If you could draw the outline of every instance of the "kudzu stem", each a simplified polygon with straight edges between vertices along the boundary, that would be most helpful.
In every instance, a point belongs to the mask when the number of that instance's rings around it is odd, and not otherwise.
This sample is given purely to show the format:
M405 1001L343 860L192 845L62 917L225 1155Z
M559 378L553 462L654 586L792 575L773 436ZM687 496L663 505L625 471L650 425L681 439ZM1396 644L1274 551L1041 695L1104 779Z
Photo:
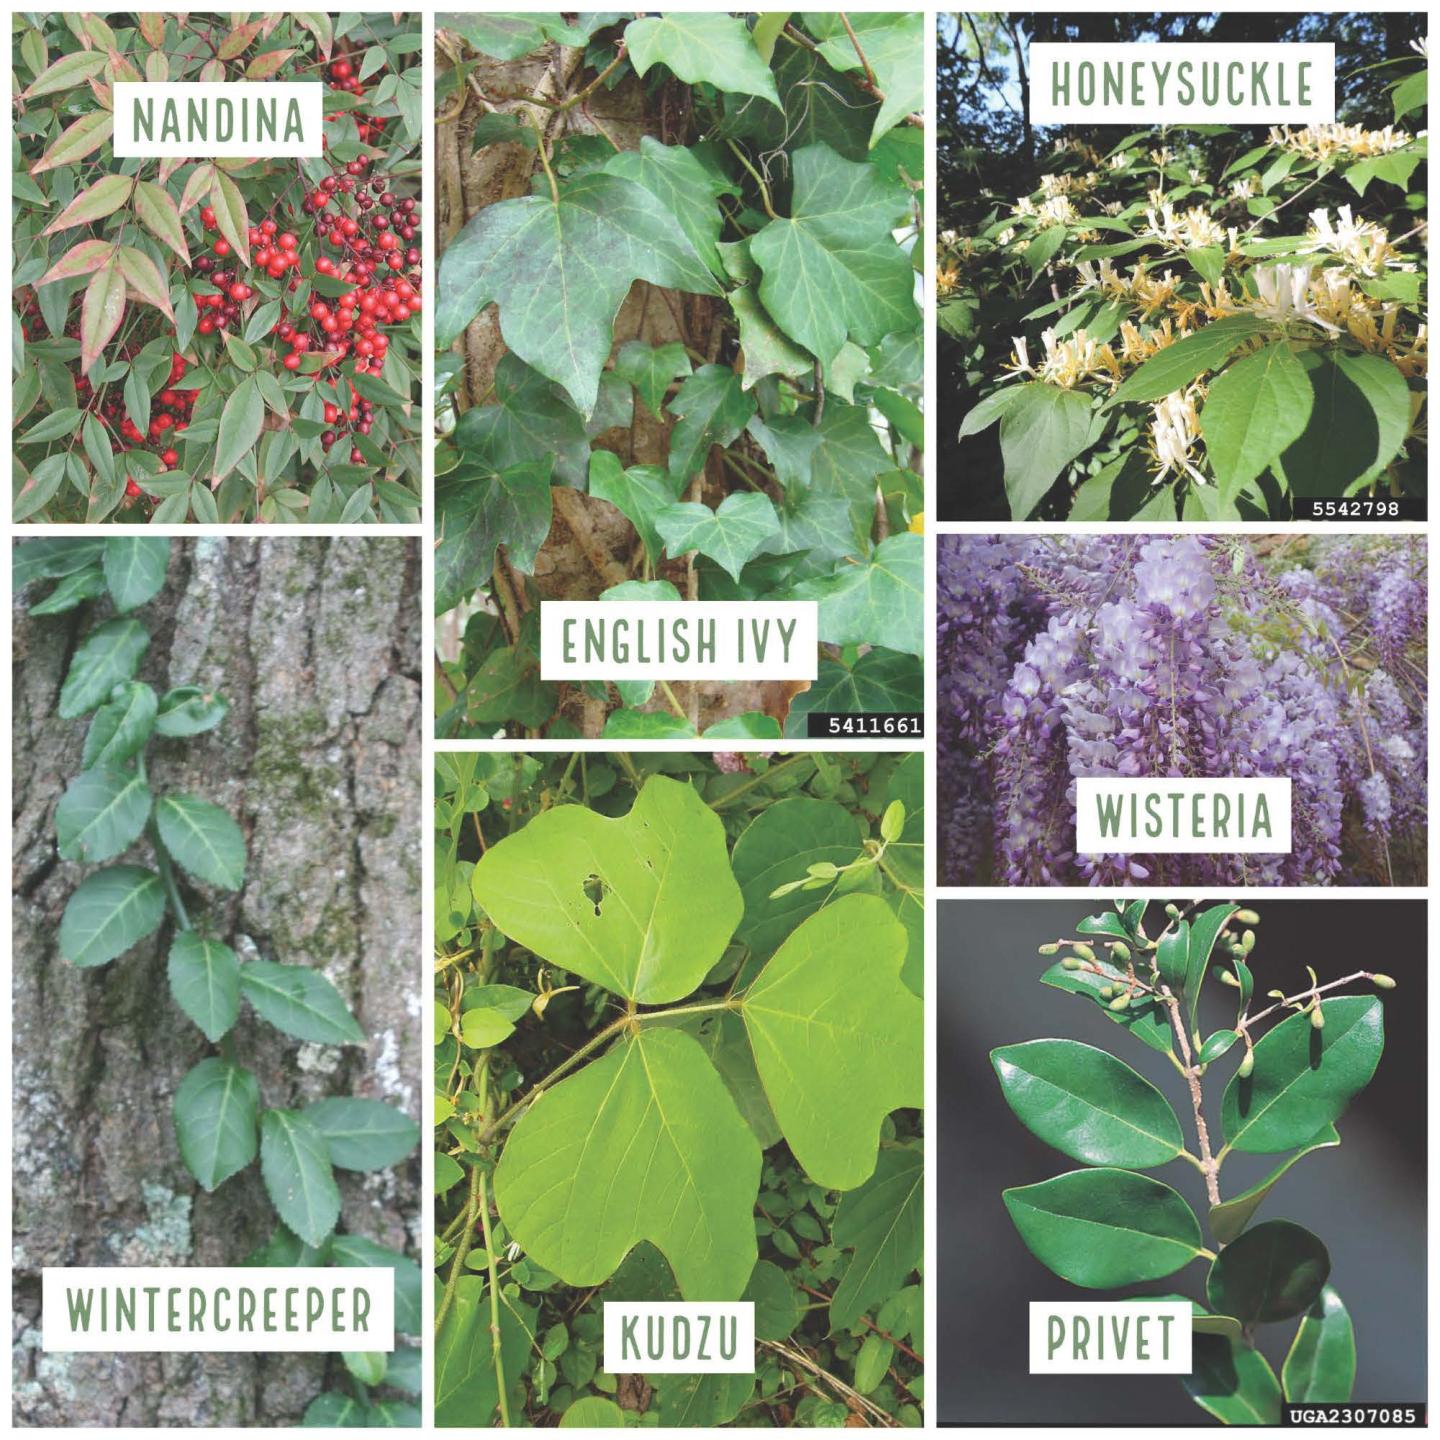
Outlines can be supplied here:
M483 1237L487 1252L491 1316L492 1356L497 1383L498 1403L502 1427L509 1428L510 1422L501 1339L499 1304L499 1280L490 1219L487 1184L482 1170L477 1166L474 1172L479 1177L478 1189Z
M435 1332L438 1336L443 1321L454 1302L459 1277L464 1273L464 1263L473 1242L477 1203L482 1181L480 1166L471 1167L469 1193L465 1212L466 1223L457 1245L450 1272L435 1317Z

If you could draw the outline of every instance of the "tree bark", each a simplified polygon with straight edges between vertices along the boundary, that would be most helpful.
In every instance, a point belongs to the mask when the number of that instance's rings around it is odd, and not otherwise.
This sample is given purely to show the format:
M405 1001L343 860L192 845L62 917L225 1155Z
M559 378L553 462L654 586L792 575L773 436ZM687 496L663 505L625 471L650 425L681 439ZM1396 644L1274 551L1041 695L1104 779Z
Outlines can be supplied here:
M421 633L418 544L403 539L206 539L175 541L162 594L137 613L154 637L139 674L158 691L189 682L220 691L232 707L217 730L187 740L153 739L147 760L152 789L191 792L228 809L247 835L245 887L233 897L186 884L187 901L240 956L314 966L334 981L370 1038L366 1049L304 1045L263 1024L244 1006L234 1034L238 1058L257 1075L265 1107L299 1106L334 1093L382 1099L420 1120ZM89 869L60 860L54 841L54 805L78 770L87 722L58 719L57 696L77 642L109 613L104 601L53 618L30 618L21 593L13 621L13 1415L16 1425L293 1425L340 1365L336 1357L289 1354L45 1354L40 1347L40 1272L43 1266L240 1264L277 1224L255 1165L206 1195L180 1161L170 1112L184 1073L213 1049L170 999L165 971L171 925L106 967L78 970L58 955L57 928L66 900ZM415 1255L419 1243L419 1158L374 1174L337 1173L343 1199L341 1229Z

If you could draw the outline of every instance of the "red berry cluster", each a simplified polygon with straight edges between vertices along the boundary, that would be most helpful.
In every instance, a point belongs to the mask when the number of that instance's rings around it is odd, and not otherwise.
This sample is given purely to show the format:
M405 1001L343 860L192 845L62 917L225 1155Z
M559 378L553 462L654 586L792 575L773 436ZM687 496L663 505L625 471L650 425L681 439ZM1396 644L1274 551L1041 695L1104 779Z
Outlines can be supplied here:
M177 353L172 355L168 383L152 400L148 431L142 431L126 414L122 395L113 385L107 388L106 396L96 411L112 432L117 432L121 438L115 449L121 451L158 446L160 458L166 469L173 469L179 462L179 454L171 442L187 429L198 394L197 390L172 388L187 374L188 366L184 357ZM90 407L93 392L88 378L82 375L75 380L77 399L84 408ZM129 501L141 495L141 486L132 478L127 478L125 493ZM131 358L135 347L126 346L124 357Z
M360 79L350 60L343 55L339 55L330 64L328 72L332 91L349 93L358 97L364 95L366 82ZM383 133L386 123L385 117L358 116L356 121L359 138L362 143L380 142L384 138ZM342 114L349 112L340 111L333 113Z

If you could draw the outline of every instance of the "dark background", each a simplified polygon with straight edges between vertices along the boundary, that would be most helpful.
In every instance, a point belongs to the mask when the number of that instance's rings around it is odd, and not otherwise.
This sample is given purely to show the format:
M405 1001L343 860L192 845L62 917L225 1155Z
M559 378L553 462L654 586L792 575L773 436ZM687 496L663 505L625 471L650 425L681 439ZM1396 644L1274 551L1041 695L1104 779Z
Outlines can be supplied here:
M1187 1088L1168 1059L1132 1038L1090 1002L1038 983L1052 960L1036 955L1037 945L1073 933L1077 920L1110 907L1107 896L1093 899L943 900L938 904L938 1176L939 1346L930 1368L939 1378L939 1419L944 1424L1174 1425L1215 1423L1188 1398L1178 1377L1032 1376L1028 1373L1028 1302L1098 1298L1115 1292L1082 1290L1056 1277L1029 1253L1013 1227L999 1192L1081 1167L1027 1131L1005 1103L988 1056L995 1046L1041 1038L1072 1038L1107 1049L1149 1078L1175 1105L1189 1149L1196 1146ZM1337 1123L1342 1146L1305 1157L1272 1191L1255 1218L1288 1218L1318 1233L1333 1257L1331 1279L1355 1322L1358 1363L1354 1398L1361 1402L1422 1402L1426 1397L1426 933L1423 901L1246 899L1261 916L1253 958L1258 995L1278 987L1290 994L1309 983L1304 967L1312 964L1323 984L1362 967L1391 974L1398 989L1382 993L1358 981L1352 993L1379 993L1385 1005L1385 1047L1375 1077ZM1234 1153L1221 1170L1222 1197L1230 1198L1268 1174L1285 1156ZM1202 1176L1181 1160L1147 1172L1183 1193L1204 1223L1206 1204ZM1210 981L1200 1003L1202 1035L1234 1020L1234 991ZM1204 1261L1128 1293L1204 1295ZM1205 1080L1206 1114L1213 1140L1219 1133L1220 1096L1238 1060L1224 1057ZM1278 1375L1298 1321L1263 1328L1260 1345ZM1151 935L1160 928L1158 906L1146 916Z

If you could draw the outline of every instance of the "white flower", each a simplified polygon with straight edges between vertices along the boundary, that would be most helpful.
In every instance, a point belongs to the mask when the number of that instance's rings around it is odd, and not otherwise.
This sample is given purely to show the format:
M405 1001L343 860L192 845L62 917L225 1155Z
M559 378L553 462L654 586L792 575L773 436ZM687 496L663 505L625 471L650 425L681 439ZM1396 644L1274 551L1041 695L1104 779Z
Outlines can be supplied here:
M1199 436L1199 422L1193 395L1182 390L1166 396L1153 407L1151 427L1151 450L1160 467L1152 482L1158 485L1170 471L1184 471L1199 485L1207 484L1206 478L1190 458L1190 450Z
M1424 57L1428 58L1428 36L1417 39L1412 39L1409 43L1411 48Z
M1248 302L1246 309L1282 325L1295 320L1313 324L1333 333L1339 333L1339 329L1319 314L1310 295L1311 267L1280 263L1273 266L1258 268L1254 273L1257 295Z

